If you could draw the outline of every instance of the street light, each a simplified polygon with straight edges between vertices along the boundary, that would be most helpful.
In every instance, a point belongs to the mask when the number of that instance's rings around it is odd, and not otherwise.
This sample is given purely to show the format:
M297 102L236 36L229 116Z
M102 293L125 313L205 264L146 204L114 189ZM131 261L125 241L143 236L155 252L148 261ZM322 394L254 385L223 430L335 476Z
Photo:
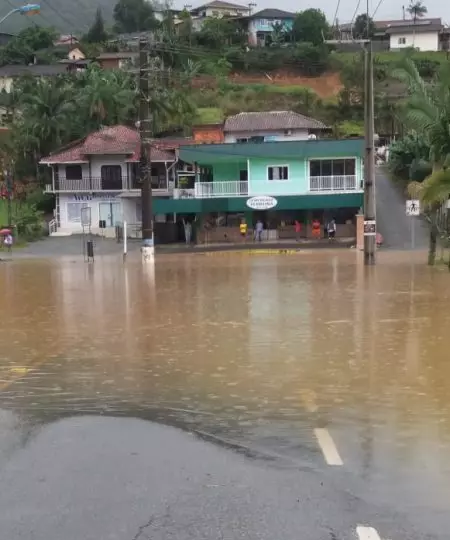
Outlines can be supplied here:
M0 20L0 24L4 22L8 17L15 13L20 13L18 14L30 16L40 13L40 9L41 9L39 4L25 4L21 6L13 9L2 18Z

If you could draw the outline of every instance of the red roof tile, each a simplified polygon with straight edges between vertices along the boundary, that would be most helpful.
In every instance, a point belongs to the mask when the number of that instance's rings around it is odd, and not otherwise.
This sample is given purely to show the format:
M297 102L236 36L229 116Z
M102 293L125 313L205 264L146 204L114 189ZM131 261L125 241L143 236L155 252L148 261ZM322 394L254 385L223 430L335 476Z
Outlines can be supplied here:
M86 138L72 143L51 154L47 157L41 160L41 164L47 164L87 162L90 155L122 155L129 156L125 161L134 162L140 161L140 143L139 132L134 129L121 125L116 126L106 127L99 131L90 134ZM170 162L175 160L175 150L182 145L192 144L196 141L190 138L185 138L181 139L155 139L152 144L152 152L151 156L153 161L166 161Z

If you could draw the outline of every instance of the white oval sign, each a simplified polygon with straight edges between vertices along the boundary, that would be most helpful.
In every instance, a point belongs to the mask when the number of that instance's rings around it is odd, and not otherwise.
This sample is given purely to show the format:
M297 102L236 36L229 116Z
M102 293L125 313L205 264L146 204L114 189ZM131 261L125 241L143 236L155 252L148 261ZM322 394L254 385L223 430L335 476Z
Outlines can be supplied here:
M246 205L250 208L256 210L267 210L273 208L277 205L277 199L270 196L256 196L247 200Z

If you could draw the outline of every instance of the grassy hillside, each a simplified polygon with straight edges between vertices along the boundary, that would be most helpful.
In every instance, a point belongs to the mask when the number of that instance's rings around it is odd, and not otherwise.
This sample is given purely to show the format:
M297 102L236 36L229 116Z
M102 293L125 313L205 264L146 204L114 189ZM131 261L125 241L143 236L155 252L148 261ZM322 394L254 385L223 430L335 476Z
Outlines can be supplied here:
M40 0L41 10L41 14L32 17L22 16L15 14L11 16L2 24L1 31L8 33L15 33L28 26L35 24L42 26L52 26L62 33L78 33L86 32L93 20L97 7L101 8L105 21L111 24L113 10L117 0L44 0ZM24 4L21 0L9 0L8 3L3 3L0 12L0 17L5 15L14 6L16 7Z

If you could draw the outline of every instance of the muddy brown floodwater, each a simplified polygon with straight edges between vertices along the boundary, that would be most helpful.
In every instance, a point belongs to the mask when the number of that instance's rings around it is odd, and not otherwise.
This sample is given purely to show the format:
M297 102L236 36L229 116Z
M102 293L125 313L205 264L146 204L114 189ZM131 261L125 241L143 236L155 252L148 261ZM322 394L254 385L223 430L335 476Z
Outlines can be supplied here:
M267 456L281 456L297 466L324 467L324 460L313 433L315 428L326 428L332 435L346 470L371 483L371 491L382 494L388 485L390 497L426 501L440 508L448 506L450 462L450 277L446 270L426 268L424 254L381 253L376 268L364 268L359 253L324 251L287 256L229 254L218 256L195 255L159 257L154 272L144 269L137 258L124 265L115 258L99 260L91 266L77 260L21 261L0 264L0 408L18 413L30 426L77 414L98 414L135 416L180 426Z

